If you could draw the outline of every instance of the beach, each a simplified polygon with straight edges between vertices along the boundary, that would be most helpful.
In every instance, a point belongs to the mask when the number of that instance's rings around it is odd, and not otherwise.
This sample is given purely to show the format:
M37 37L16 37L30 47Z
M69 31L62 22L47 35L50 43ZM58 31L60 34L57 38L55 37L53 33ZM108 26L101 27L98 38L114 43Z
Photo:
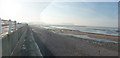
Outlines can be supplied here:
M79 35L80 34L84 35L88 33L81 33L77 31L73 31L65 29L60 29L56 28L52 29L46 29L42 27L35 26L31 26L33 33L33 37L34 35L35 40L39 47L44 57L45 56L118 56L118 43L116 43L116 40L112 41L114 39L110 40L113 42L107 42L94 40L87 38L87 39L79 37L65 35L65 33L69 33L69 34L71 33L72 35L75 34ZM93 33L92 35L94 35ZM96 36L98 36L97 34Z
M119 36L106 35L102 34L90 33L86 32L82 32L75 30L63 29L56 28L52 29L46 29L56 34L63 35L63 36L75 39L80 39L78 40L86 41L96 46L101 46L108 49L118 51L118 43L120 40L118 40ZM95 38L97 40L86 38L88 37L83 37L86 36L87 36L91 38ZM73 36L73 35L77 35L78 36ZM79 35L80 35L80 36L79 37Z
M100 39L112 40L113 41L120 41L120 40L118 40L118 38L119 36L106 35L102 34L90 33L86 32L82 32L75 30L63 29L59 29L55 28L57 29L47 29L49 30L56 33L63 34L61 33L65 34L69 34L82 35L86 35L93 38Z

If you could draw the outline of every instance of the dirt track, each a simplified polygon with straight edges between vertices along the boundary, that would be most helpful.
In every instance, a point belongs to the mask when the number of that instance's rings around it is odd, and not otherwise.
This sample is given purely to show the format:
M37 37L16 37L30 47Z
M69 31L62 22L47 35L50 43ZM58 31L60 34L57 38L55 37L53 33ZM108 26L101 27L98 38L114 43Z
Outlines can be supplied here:
M45 56L117 56L118 54L118 52L116 51L104 48L105 47L96 46L96 43L95 45L90 43L86 40L83 40L71 37L64 36L53 33L45 29L41 28L39 28L31 26L33 30L33 35L35 39L35 40L39 47L44 57Z

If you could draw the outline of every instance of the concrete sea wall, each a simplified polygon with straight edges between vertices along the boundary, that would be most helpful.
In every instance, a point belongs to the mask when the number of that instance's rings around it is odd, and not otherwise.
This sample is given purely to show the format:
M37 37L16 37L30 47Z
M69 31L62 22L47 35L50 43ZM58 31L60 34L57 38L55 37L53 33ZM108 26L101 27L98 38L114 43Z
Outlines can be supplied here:
M13 32L7 35L2 38L2 56L11 56L14 50L18 43L21 38L24 38L24 32L25 34L27 30L27 26L28 25L24 26Z

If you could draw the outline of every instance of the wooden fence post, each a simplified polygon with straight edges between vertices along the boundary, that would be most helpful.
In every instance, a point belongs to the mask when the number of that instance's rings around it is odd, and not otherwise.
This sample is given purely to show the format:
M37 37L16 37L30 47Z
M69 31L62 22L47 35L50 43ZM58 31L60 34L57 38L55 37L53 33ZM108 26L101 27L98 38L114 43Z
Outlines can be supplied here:
M12 23L10 19L9 22L9 27L8 34L10 34L11 33Z

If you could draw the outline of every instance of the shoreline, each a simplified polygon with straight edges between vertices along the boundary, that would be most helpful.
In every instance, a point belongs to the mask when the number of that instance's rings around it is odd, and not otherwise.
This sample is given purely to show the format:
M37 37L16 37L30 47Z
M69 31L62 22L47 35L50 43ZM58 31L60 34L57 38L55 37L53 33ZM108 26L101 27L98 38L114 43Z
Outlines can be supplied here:
M114 43L102 42L97 41L88 39L84 39L70 36L65 36L61 35L58 33L54 33L55 30L53 29L47 29L40 27L32 27L35 33L36 32L40 38L40 41L37 42L43 41L42 42L47 46L47 49L48 47L51 52L52 50L53 55L75 55L79 56L77 55L82 56L82 55L87 56L91 56L89 55L94 56L104 56L108 55L110 56L112 55L117 56L118 54L118 44ZM58 31L57 28L56 31Z
M76 39L78 39L85 42L89 42L89 44L90 44L97 47L102 47L113 51L117 51L118 53L118 44L119 46L118 42L116 45L116 43L106 42L102 42L94 40L86 39L79 38L70 36L64 36L66 37Z
M68 29L64 29L66 30L62 29L46 29L56 34L63 35L65 37L76 39L80 39L79 40L88 42L93 45L97 47L103 47L107 49L113 50L114 51L118 51L118 46L119 44L118 40L114 40L115 38L113 37L117 37L116 39L117 39L119 38L116 36L108 36L107 34L108 37L112 37L112 40L110 40L114 42L109 42L101 41L93 40L84 38L71 36L68 36L61 34L60 30L61 30L65 30L61 32L63 33L67 33L66 32L71 30ZM87 34L97 35L99 35L97 34L89 33ZM73 32L77 32L80 33L82 32L75 31L72 30ZM100 35L99 33L100 36L107 36L105 35ZM107 40L109 39L101 38ZM83 32L82 33L86 33L87 32ZM96 39L98 39L97 37ZM117 41L118 43L116 43ZM85 34L85 35L86 35L86 34Z
M109 40L114 41L120 41L118 38L120 37L120 36L115 36L109 35L99 34L93 33L83 32L75 30L63 29L53 28L55 29L46 29L55 33L62 34L68 34L81 35L86 35L92 38L101 39Z

